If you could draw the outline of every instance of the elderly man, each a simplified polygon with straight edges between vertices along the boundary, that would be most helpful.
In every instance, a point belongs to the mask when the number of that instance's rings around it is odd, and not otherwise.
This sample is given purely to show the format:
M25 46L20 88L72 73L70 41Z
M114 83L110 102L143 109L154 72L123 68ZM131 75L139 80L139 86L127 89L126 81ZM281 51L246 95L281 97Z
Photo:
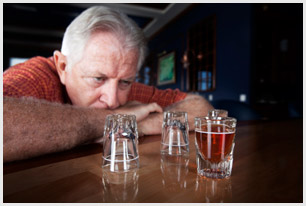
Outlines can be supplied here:
M182 110L188 112L190 122L196 115L205 115L212 107L206 100L199 96L187 94L178 90L162 90L134 82L136 75L144 60L146 48L143 32L128 17L121 13L105 7L92 7L83 12L69 26L64 35L61 51L55 51L53 57L48 58L40 57L35 57L24 63L9 68L3 75L3 88L4 100L3 104L4 154L4 162L13 161L32 157L48 153L69 149L84 143L99 141L103 132L105 117L109 114L117 113L132 114L136 115L139 133L143 135L161 134L162 112L166 110ZM192 130L194 124L190 124Z

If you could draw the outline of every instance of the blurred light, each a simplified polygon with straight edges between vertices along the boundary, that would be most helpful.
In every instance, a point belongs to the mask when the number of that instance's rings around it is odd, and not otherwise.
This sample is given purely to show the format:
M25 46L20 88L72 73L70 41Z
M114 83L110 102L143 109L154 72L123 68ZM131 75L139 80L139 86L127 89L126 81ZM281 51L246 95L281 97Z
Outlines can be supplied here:
M210 94L208 96L209 101L213 101L213 96L214 95Z
M245 94L240 94L240 102L246 102L247 95Z

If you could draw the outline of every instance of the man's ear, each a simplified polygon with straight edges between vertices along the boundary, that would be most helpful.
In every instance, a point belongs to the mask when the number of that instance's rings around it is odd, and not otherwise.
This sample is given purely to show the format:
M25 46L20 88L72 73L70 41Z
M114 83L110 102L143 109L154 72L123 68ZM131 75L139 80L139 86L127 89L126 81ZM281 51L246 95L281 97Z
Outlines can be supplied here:
M55 63L56 68L59 76L60 77L60 81L65 85L65 81L67 73L67 60L66 56L61 53L61 52L56 50L53 55Z

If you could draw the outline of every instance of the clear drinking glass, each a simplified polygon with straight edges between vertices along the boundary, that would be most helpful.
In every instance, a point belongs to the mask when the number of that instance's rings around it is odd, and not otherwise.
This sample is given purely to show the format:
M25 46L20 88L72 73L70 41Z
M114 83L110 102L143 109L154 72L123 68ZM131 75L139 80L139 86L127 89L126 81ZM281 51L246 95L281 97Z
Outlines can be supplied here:
M204 117L195 117L195 141L197 157L197 170L199 175L212 178L223 178L231 176L233 161L233 152L235 143L234 142L236 129L236 125L237 119L225 116L228 113L224 110L214 110L209 112L208 116ZM226 113L222 112L219 111L225 111Z
M207 116L212 117L210 118L223 117L228 117L228 111L219 109L213 109L215 110L211 110L209 111Z
M117 172L128 171L139 167L138 141L138 135L136 117L135 115L113 114L115 115L108 115L105 123L103 141L102 139L103 148L102 169L106 169L112 172Z
M169 112L164 112L164 116L162 128L161 147L161 154L176 155L189 155L189 128L187 114L186 112L173 112L167 111Z

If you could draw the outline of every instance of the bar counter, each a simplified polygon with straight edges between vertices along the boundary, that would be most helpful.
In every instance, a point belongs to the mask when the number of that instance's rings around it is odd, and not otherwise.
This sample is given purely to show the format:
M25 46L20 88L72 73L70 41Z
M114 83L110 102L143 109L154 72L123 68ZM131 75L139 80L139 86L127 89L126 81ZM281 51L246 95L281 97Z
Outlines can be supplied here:
M215 203L223 202L244 203L303 203L303 119L298 119L285 120L244 122L238 122L236 135L232 176L226 179L211 179L197 176L196 155L194 141L194 132L190 132L190 153L188 158L161 156L160 151L160 135L140 137L139 142L140 168L136 170L120 174L116 173L102 172L101 165L101 155L102 147L98 144L84 145L69 151L41 156L36 158L4 164L3 185L3 203L64 203L68 202L87 203L118 202L161 203L175 202L204 203L210 202Z

